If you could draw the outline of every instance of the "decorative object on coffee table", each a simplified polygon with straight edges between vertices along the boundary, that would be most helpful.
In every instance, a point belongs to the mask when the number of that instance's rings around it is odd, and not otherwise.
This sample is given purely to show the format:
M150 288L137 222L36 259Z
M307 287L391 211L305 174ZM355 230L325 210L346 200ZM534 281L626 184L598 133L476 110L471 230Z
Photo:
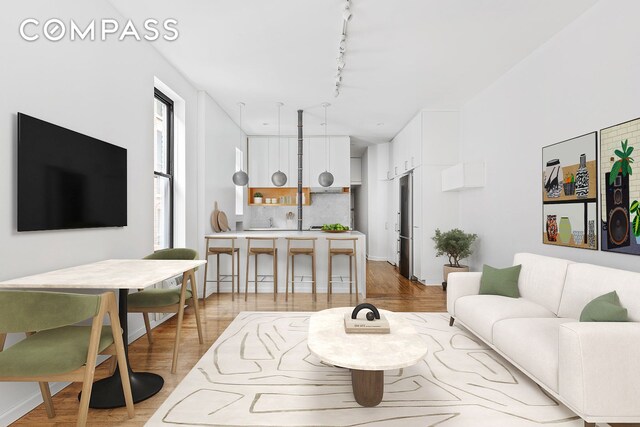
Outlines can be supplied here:
M465 272L469 271L469 267L465 265L460 265L460 260L469 257L473 252L471 246L477 238L477 234L468 234L458 228L443 232L436 228L435 235L431 238L435 243L436 257L447 255L449 263L444 265L443 270L443 280L442 285L445 292L447 287L447 279L450 272Z
M597 132L587 134L547 146L542 148L542 163L543 243L547 244L587 249L597 249L597 246L590 246L584 236L588 236L588 221L596 219L598 214L597 205ZM555 185L557 175L561 191L557 191ZM597 242L597 234L594 228L594 242ZM573 231L581 231L581 236Z
M390 333L390 328L388 320L384 316L380 314L378 310L374 305L367 303L362 303L355 307L352 313L345 313L344 318L345 333L363 333L386 334ZM363 310L370 310L366 312L366 316L358 316L358 313Z

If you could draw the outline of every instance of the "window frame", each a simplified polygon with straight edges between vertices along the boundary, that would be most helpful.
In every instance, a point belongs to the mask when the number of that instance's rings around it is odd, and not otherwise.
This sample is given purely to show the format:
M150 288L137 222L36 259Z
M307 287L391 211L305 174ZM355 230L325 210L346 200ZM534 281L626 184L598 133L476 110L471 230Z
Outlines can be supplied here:
M166 161L167 169L167 173L155 170L155 155L154 158L154 177L162 177L169 180L169 229L168 248L173 248L174 242L174 163L173 165L174 157L173 149L174 147L174 103L172 99L167 96L157 88L154 88L154 102L156 99L166 105L166 113L167 119L166 124L167 140L166 138L167 156ZM156 142L154 139L154 151Z

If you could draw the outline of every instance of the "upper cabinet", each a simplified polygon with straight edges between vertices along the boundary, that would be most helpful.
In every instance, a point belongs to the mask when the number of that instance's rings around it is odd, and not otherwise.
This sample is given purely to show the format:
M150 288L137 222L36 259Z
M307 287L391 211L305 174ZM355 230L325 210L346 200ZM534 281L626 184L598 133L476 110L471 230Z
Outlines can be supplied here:
M286 187L297 187L298 161L298 139L293 137L282 137L279 145L277 137L254 136L249 138L248 172L249 176L249 186L254 187L267 188L274 187L271 181L271 175L279 169L287 175ZM306 137L303 142L303 187L319 187L318 176L327 169L334 175L334 184L330 187L348 187L350 183L350 137L330 137L329 141L330 149L330 157L327 156L324 137Z
M351 171L350 172L351 176L350 181L351 185L357 185L362 184L362 157L350 157L350 167Z
M390 179L408 172L422 163L422 113L419 113L401 130L391 142L391 150L388 179Z

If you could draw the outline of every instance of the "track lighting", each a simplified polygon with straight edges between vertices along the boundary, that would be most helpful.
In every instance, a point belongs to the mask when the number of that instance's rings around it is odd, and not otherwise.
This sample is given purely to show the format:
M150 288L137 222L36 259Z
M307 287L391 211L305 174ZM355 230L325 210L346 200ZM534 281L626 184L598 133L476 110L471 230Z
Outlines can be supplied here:
M342 70L346 67L345 56L347 45L346 41L347 37L347 30L348 22L352 16L350 5L350 0L345 0L342 15L343 20L342 31L338 48L337 66L337 72L335 76L335 82L334 97L338 97L340 94L340 89L342 82Z
M345 4L343 12L343 17L344 21L349 21L350 17L351 19L352 14L350 10L350 5L349 1L346 1Z

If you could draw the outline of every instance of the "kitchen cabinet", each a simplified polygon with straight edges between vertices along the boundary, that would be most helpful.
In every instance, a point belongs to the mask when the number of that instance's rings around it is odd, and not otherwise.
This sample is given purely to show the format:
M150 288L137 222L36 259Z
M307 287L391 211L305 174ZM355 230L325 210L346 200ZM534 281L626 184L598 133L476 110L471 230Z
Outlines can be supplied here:
M334 177L334 182L331 187L350 187L350 137L330 137L326 147L330 149L329 157L327 155L324 137L318 137L310 138L309 145L309 171L310 187L320 187L318 180L319 175L326 170L332 173Z
M248 163L249 185L251 187L268 187L272 186L271 182L267 159L269 159L269 139L266 137L250 137L248 141L249 150L248 151Z
M269 178L268 180L271 187L275 187L271 181L271 177L276 171L280 170L286 174L287 180L286 187L292 186L291 175L289 169L289 155L288 138L280 138L276 137L269 137L269 159L268 163L269 171ZM297 177L294 181L297 181Z
M286 186L297 187L298 171L298 138L288 138L288 160L289 164L288 171L288 175L289 179ZM309 138L305 138L303 141L303 170L302 183L303 187L310 187L310 174L309 167L310 161Z
M353 185L358 185L362 184L362 158L358 157L350 157L350 175L351 173L350 184Z

